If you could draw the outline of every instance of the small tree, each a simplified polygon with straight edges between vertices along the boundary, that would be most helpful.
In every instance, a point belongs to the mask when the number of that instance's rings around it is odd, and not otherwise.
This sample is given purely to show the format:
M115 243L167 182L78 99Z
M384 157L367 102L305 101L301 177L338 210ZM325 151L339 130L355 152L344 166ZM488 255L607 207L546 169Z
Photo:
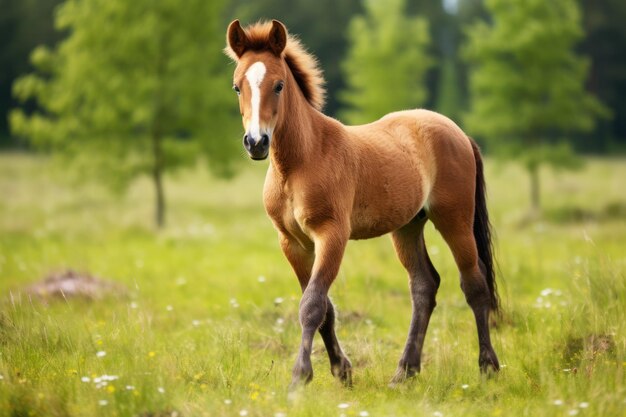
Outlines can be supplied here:
M574 49L583 36L580 21L580 14L576 0L528 0L513 2L506 0L486 0L486 5L494 23L479 22L469 28L466 56L474 67L470 77L471 109L465 120L469 131L487 140L488 149L501 157L519 160L523 163L531 178L531 205L533 213L538 213L540 205L539 168L543 164L559 167L574 167L578 163L567 141L570 134L592 130L596 117L607 115L607 111L597 99L587 93L584 87L589 65L588 60L575 54Z
M14 83L14 95L24 102L35 100L41 111L29 115L18 109L11 113L12 132L27 137L34 146L55 151L78 168L81 176L94 176L122 190L135 176L146 174L151 175L155 189L155 219L158 227L165 223L165 192L163 186L164 172L193 163L200 154L208 155L212 168L221 172L228 170L230 158L238 141L230 140L236 121L225 62L222 57L223 31L219 16L222 9L222 1L190 0L68 0L57 10L56 27L69 35L53 50L43 47L35 48L31 57L36 73L21 77Z
M361 123L373 121L388 112L420 106L426 99L427 91L424 85L424 75L433 62L426 52L430 42L427 22L421 17L406 17L404 0L364 0L365 14L354 17L348 27L349 48L348 55L343 64L343 69L348 87L340 96L341 101L349 107L341 113L348 123Z

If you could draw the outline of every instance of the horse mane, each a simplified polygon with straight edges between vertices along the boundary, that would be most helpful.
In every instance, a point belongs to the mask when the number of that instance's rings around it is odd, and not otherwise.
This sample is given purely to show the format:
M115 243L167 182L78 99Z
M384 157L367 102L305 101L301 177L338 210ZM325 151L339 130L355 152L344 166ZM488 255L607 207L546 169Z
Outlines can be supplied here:
M321 112L325 101L326 90L325 92L323 74L317 59L310 53L306 49L296 37L288 33L287 43L282 55L291 71L306 100L315 108ZM259 51L270 51L269 46L269 36L272 26L271 22L260 21L254 24L247 26L244 30L248 39L248 50ZM236 62L239 60L236 54L228 45L224 50L227 55Z

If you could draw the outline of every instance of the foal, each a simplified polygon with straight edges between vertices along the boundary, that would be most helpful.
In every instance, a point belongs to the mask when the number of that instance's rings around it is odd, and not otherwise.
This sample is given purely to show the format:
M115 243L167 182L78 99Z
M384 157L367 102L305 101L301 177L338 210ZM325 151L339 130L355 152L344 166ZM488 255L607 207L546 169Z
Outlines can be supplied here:
M490 340L488 317L498 306L491 249L490 227L486 207L482 160L476 145L451 119L423 109L392 113L375 122L360 126L347 126L321 113L324 98L323 81L317 62L286 30L281 22L259 23L243 29L236 19L228 27L226 52L236 63L233 88L237 92L245 133L242 143L253 160L270 159L263 194L265 208L279 234L280 246L295 272L303 292L299 310L302 338L292 377L292 387L309 382L314 376L310 357L315 331L321 334L329 356L332 375L351 385L351 364L339 345L334 329L336 313L327 293L336 277L348 239L366 239L390 233L399 259L408 272L413 310L407 341L392 382L400 382L420 371L420 356L440 279L428 256L423 235L425 221L431 220L451 249L460 273L461 288L475 316L479 341L479 368L483 371L500 369Z

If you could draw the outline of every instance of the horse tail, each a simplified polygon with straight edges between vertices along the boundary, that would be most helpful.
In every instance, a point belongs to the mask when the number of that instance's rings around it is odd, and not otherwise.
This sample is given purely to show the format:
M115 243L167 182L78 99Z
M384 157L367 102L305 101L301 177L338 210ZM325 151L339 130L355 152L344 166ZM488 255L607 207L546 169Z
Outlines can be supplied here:
M499 307L499 299L496 286L494 264L492 237L492 227L489 220L488 212L486 202L486 189L483 168L483 163L479 147L474 140L470 138L476 164L475 209L473 231L477 247L479 257L485 268L485 276L490 295L490 306L493 311L498 311Z

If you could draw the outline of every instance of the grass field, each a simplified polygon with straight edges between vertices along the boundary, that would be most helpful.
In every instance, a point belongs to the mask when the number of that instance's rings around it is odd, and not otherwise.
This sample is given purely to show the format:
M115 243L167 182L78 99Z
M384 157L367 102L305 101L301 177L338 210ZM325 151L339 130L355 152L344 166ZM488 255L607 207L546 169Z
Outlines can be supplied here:
M505 313L491 337L504 369L492 379L480 377L477 364L477 339L471 311L466 305L449 251L432 227L427 230L429 253L443 280L426 341L421 375L406 385L392 389L387 386L400 356L410 320L410 303L405 273L396 259L388 237L351 243L331 294L339 311L338 335L354 366L354 388L346 389L332 378L320 337L315 340L313 359L315 379L304 391L289 399L286 390L300 335L297 317L299 285L280 251L274 230L260 205L265 163L249 164L233 182L217 181L198 168L168 181L169 227L160 233L152 229L152 193L148 181L137 182L120 200L92 185L74 185L58 180L46 158L4 153L0 159L0 416L513 416L625 416L626 404L626 160L589 160L584 171L558 175L546 173L542 189L547 220L521 225L528 201L527 178L515 167L499 168L488 162L487 179L492 217L498 235L499 285ZM118 282L127 289L124 294L95 301L65 299L45 303L27 296L23 288L52 272L70 268Z

